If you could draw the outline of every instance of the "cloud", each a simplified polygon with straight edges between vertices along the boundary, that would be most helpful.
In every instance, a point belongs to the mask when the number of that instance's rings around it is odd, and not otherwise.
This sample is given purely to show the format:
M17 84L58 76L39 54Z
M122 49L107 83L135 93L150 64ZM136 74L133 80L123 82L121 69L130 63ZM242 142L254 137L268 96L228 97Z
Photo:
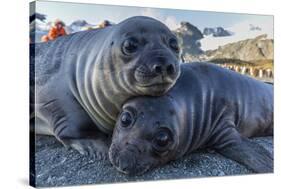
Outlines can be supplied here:
M175 17L174 16L166 15L161 14L161 13L154 9L148 8L146 8L142 10L141 13L142 16L148 16L156 19L161 21L162 22L172 30L173 30L179 27L180 24L179 23Z
M258 16L255 18L249 19L234 25L228 29L234 32L235 33L244 33L244 35L254 35L267 34L269 38L273 38L273 18L270 16ZM250 32L250 27L251 25L254 26L261 28L261 30L251 31Z
M216 49L220 46L226 45L226 44L248 39L254 38L260 35L267 34L267 38L272 39L273 37L273 18L269 16L255 16L255 18L248 19L238 23L230 27L226 28L228 30L234 33L232 36L222 37L218 37L206 36L200 41L201 43L201 47L203 50L207 50ZM251 26L259 27L262 30L250 30Z
M155 10L150 8L146 8L141 10L141 15L143 16L147 16L152 17L156 19L159 19L161 16L161 14Z
M180 26L178 21L177 21L175 17L171 16L168 16L165 20L164 24L165 23L171 30L174 30Z

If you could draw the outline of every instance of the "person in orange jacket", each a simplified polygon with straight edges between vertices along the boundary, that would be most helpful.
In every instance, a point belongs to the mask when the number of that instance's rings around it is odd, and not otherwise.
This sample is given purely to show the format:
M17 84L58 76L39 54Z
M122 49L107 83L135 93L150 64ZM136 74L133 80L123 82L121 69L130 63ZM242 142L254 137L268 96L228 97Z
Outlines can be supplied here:
M56 21L55 19L54 25L49 31L47 35L42 36L41 41L43 42L47 42L47 41L56 39L58 37L62 36L67 35L65 30L64 27L65 26L64 22L58 19Z

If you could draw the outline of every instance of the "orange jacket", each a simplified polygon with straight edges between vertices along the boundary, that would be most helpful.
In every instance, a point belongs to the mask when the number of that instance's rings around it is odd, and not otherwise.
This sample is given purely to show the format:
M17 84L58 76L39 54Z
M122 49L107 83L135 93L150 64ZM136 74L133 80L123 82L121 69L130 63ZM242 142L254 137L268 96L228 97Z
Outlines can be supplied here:
M48 34L43 36L41 40L44 42L48 42L47 41L56 39L56 38L61 36L66 35L65 29L64 28L58 29L56 27L52 27L49 31Z

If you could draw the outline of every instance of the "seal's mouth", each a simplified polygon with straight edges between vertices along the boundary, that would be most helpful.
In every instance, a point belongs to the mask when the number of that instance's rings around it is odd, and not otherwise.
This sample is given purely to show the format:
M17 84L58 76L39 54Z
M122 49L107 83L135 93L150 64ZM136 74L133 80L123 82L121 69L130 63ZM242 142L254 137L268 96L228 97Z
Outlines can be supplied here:
M156 75L152 73L145 73L142 71L135 70L135 78L137 82L136 85L142 88L152 88L159 89L161 90L166 88L170 88L170 86L174 83L172 78L164 76L158 75Z
M162 83L156 83L147 85L143 85L140 87L143 87L146 88L144 87L148 88L152 87L165 88L170 86L171 85L173 84L169 82L164 82Z
M120 172L124 174L126 174L132 176L139 176L143 174L149 170L150 168L150 166L149 165L145 165L135 164L135 166L134 167L130 169L125 169L120 167L122 166L118 165L115 165L116 169Z
M144 163L143 161L139 161L139 156L141 155L137 153L137 149L135 149L135 147L130 146L130 148L128 148L121 150L116 145L112 145L110 148L109 153L109 158L113 166L120 172L124 174L131 175L129 176L136 175L140 175L148 171L151 167L152 166L148 163Z
M144 66L142 66L135 69L134 76L136 82L135 84L142 93L143 95L147 95L156 96L162 95L165 93L173 86L179 75L179 69L177 68L175 69L173 74L167 74L167 72L159 73L151 71L148 67Z
M144 83L145 83L154 78L158 76L157 75L149 72L147 71L139 70L141 69L136 69L135 72L135 78L139 81L137 82Z

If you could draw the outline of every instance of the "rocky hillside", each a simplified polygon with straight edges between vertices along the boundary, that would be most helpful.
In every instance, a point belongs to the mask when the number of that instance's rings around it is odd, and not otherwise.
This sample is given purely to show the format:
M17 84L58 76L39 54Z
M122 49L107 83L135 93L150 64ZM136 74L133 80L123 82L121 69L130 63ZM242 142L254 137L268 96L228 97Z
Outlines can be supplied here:
M234 59L246 61L266 60L273 59L273 41L272 39L268 39L266 35L262 35L252 39L249 39L232 43L222 46L215 50L206 51L205 54L207 60L218 59Z
M273 39L268 39L266 35L261 35L252 39L248 39L235 42L224 45L214 50L203 51L199 54L193 54L183 53L184 60L185 62L200 61L211 61L215 60L221 62L227 60L238 62L243 62L254 63L267 61L272 62L273 58L273 53L274 43Z
M182 54L186 56L197 56L202 54L203 52L201 48L200 39L202 39L204 37L201 31L196 27L188 22L181 22L180 25L181 26L174 31L174 32L178 38L180 45L180 46L182 50Z

